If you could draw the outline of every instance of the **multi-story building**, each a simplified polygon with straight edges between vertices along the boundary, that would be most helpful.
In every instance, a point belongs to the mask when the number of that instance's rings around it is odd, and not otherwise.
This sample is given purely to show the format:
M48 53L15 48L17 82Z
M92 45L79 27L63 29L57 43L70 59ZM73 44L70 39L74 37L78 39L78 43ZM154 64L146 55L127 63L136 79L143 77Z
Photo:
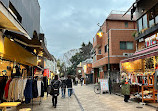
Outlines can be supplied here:
M130 57L121 61L121 71L126 72L129 76L132 84L137 85L142 87L137 87L139 89L135 91L134 91L131 86L131 93L142 93L142 102L146 101L155 102L156 102L157 98L156 96L157 94L157 79L158 63L158 0L150 0L152 1L146 0L136 0L127 12L130 10L132 15L135 11L136 16L137 26L137 33L135 34L135 38L137 45L137 49L135 53ZM152 90L151 97L149 98L146 97L144 93L143 95L144 90L147 91ZM139 90L141 88L140 92Z
M95 50L95 55L93 58L93 62L92 67L94 70L94 82L98 82L98 78L105 78L107 77L108 61L108 35L109 37L109 57L110 71L112 75L112 72L118 72L120 69L120 60L124 59L134 53L136 48L135 43L136 43L133 36L132 36L136 31L137 26L135 20L130 20L131 16L129 15L125 15L123 18L123 14L118 14L118 11L117 14L112 12L106 19L101 28L103 32L103 36L101 37L100 37L96 34L94 38L93 39L93 47Z

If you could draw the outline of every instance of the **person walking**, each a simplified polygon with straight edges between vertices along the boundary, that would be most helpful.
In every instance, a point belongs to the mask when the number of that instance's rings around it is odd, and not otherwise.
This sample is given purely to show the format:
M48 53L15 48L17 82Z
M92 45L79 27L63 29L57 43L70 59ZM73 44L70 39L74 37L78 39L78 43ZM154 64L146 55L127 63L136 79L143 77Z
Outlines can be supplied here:
M52 95L52 101L54 108L56 108L57 102L57 96L59 95L60 81L58 79L58 75L55 75L54 79L51 81L51 90L50 94Z
M78 77L77 76L75 77L76 85L78 85Z
M81 76L80 81L82 87L83 82L83 78Z
M70 76L69 75L66 83L67 83L68 95L68 97L71 97L72 91L72 81Z
M66 88L66 79L63 77L61 80L61 86L62 98L65 98Z
M130 85L128 81L127 74L126 73L122 73L121 76L121 86L122 84L121 88L121 92L124 96L124 101L127 102L128 102L128 101L130 97Z

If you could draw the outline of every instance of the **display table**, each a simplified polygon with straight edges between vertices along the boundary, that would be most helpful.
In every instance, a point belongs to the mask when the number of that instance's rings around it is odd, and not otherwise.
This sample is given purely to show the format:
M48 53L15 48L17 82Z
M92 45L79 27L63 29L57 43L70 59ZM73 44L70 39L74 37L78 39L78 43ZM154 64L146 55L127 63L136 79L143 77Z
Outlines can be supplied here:
M5 109L3 110L6 111L6 108L9 107L16 107L22 103L20 102L4 102L0 104L0 107Z

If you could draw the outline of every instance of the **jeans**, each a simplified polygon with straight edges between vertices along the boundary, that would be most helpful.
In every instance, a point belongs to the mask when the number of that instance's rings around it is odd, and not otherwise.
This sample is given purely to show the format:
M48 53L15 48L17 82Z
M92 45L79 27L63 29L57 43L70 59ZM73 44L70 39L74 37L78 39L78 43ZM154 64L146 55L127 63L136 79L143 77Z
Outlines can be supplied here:
M68 96L71 97L72 91L72 89L68 89Z
M61 88L62 93L62 97L66 98L65 97L66 88L65 90L65 88Z

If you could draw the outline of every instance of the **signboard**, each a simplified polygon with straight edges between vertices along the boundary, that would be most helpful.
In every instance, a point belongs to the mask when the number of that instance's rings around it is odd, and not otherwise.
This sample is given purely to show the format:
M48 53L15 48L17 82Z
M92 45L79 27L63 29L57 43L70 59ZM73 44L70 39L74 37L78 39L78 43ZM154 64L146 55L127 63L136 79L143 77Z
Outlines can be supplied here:
M101 91L101 92L108 91L109 91L108 79L100 79Z
M158 43L158 38L156 34L153 35L145 39L145 46L148 47L150 46Z
M44 69L43 77L44 76L50 77L49 76L49 69Z

